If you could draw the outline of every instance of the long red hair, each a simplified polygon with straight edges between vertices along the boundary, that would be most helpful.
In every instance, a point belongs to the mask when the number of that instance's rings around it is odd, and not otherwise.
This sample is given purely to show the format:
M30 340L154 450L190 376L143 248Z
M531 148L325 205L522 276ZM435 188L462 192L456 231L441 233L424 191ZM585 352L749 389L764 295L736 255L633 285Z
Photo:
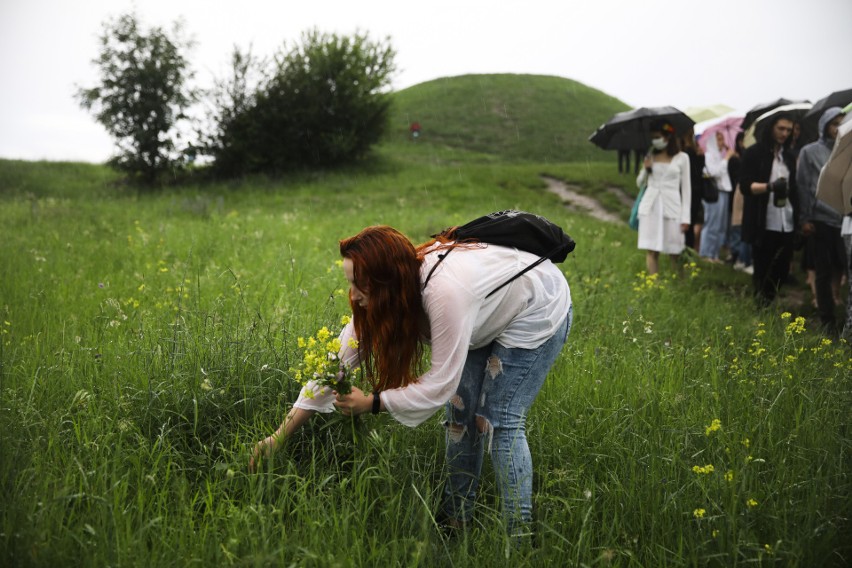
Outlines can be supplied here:
M364 309L350 299L355 329L363 359L362 365L374 389L378 391L402 387L414 382L419 375L422 352L421 325L425 320L421 294L420 271L422 257L408 239L398 231L388 226L372 226L364 229L356 235L340 241L340 255L352 261L354 284L369 297Z

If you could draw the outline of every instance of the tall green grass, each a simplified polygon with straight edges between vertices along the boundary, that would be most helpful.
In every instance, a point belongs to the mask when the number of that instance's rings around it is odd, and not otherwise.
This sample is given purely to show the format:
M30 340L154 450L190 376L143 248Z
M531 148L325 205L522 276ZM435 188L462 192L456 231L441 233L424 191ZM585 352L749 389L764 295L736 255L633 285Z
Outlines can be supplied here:
M56 182L69 176L62 165L0 162L0 272L0 564L12 566L98 565L497 566L842 566L848 564L850 347L829 342L786 305L760 313L750 303L747 278L722 266L688 265L683 276L646 277L633 232L570 213L542 189L540 164L511 166L432 149L383 154L364 168L306 175L294 180L251 179L238 183L185 186L141 196L114 186L109 173L93 166L71 192ZM522 548L506 547L492 473L487 467L473 528L449 540L433 525L443 477L443 429L439 415L416 429L404 428L385 415L352 421L336 416L319 417L256 475L246 471L251 446L279 424L299 389L289 370L300 360L295 338L336 323L346 311L345 280L337 267L337 241L367 225L387 222L416 240L485 212L512 207L541 212L565 227L579 245L562 267L572 288L576 321L566 346L527 422L535 467L535 541ZM557 174L594 190L604 165L559 165Z

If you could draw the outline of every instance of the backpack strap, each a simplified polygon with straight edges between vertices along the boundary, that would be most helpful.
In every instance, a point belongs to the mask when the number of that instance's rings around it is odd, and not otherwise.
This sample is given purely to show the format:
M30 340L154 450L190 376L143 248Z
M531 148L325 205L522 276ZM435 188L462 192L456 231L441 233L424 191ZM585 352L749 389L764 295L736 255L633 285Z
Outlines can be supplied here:
M537 266L547 259L561 248L561 246L555 249L550 253L541 257L498 286L486 295L487 298ZM429 282L433 274L440 264L453 249L454 248L450 248L444 253L438 255L439 259L433 266L429 272L425 281L421 289L425 289Z
M488 298L499 290L537 266L561 249L561 245L546 255L542 256L506 281L501 284L485 296Z
M427 285L433 274L440 264L453 249L454 248L448 248L445 253L438 255L439 260L435 263L429 272L425 281L421 289L425 289Z

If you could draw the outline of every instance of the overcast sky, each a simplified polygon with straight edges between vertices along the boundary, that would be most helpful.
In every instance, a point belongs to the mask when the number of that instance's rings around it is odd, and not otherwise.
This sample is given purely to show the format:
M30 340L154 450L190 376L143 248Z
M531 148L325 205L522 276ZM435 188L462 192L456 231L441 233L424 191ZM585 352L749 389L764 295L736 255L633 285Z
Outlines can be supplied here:
M105 20L135 8L143 24L167 26L181 16L196 45L190 56L199 86L210 86L213 76L225 76L231 48L253 46L254 54L269 55L285 41L294 42L308 28L348 35L360 30L376 40L388 36L397 52L395 90L437 78L472 73L520 73L553 75L577 80L636 107L672 105L680 108L721 103L742 110L780 96L816 100L831 92L852 87L852 0L641 0L433 0L422 4L400 0L228 0L0 0L0 158L105 161L113 151L110 137L72 97L78 86L92 86L98 77L91 61L98 53L97 37Z

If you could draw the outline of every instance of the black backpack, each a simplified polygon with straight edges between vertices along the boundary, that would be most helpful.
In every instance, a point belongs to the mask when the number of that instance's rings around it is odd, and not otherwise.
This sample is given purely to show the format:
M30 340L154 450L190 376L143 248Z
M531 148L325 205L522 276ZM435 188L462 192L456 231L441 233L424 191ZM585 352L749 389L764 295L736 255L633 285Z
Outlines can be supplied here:
M538 255L540 258L490 292L486 297L490 296L548 258L555 263L562 263L574 249L576 244L574 240L564 232L562 228L541 216L517 210L503 210L480 217L460 226L448 228L432 237L442 237L459 242L480 242L515 248ZM452 250L451 248L439 256L439 260L430 271L423 286L425 288L436 268Z

